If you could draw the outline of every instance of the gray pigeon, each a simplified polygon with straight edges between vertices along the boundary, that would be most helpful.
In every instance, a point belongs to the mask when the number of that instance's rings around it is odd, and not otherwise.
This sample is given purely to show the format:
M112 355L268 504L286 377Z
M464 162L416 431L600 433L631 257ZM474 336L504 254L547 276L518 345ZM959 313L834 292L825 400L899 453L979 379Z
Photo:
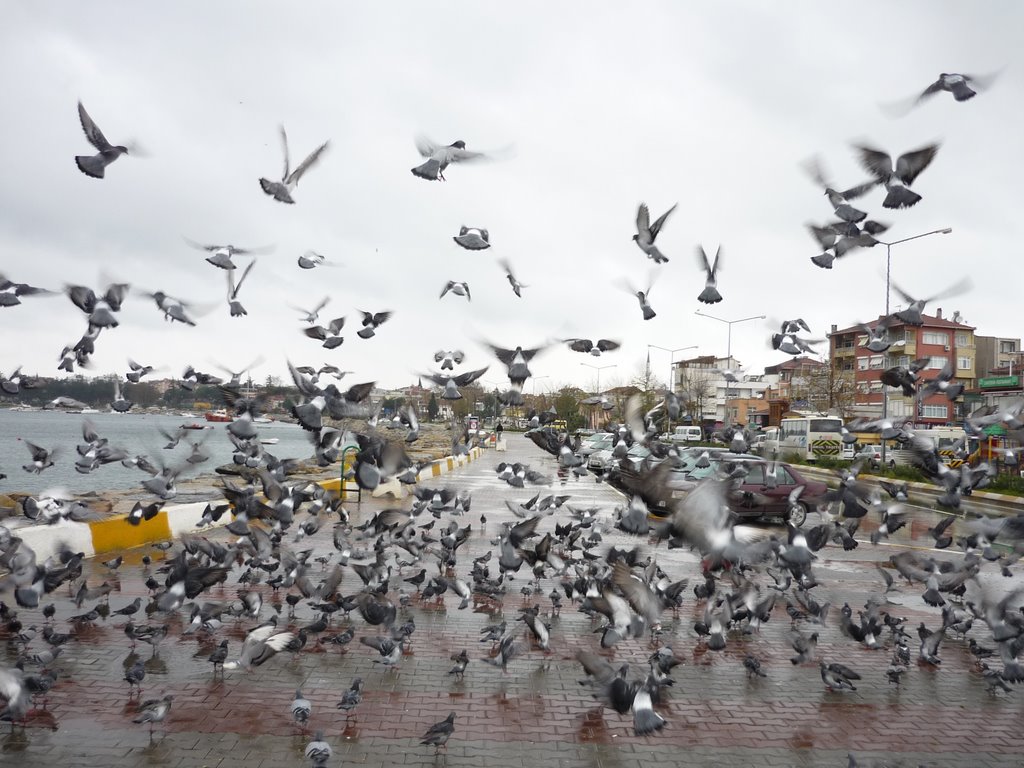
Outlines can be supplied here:
M471 227L461 226L459 236L453 237L454 241L462 247L468 250L483 250L490 247L488 230L484 228Z
M645 203L641 203L638 208L636 220L637 234L633 235L633 239L641 250L656 263L664 263L669 260L654 243L667 218L676 208L678 204L675 204L651 225L649 210Z
M458 140L447 146L441 146L421 136L416 138L415 142L418 152L428 161L410 170L414 175L427 180L437 180L446 181L443 174L449 164L489 159L486 154L468 151L464 141Z
M106 167L115 161L123 154L128 154L128 148L121 145L113 146L105 137L84 108L83 104L79 100L78 105L78 112L82 128L90 144L97 150L98 154L91 156L75 156L75 162L81 172L90 177L100 179L104 178Z
M887 209L900 209L913 206L921 199L920 195L908 189L916 178L933 160L939 148L939 144L932 144L901 155L897 160L894 168L891 156L885 152L862 145L855 146L860 154L861 165L875 178L875 183L886 186L887 194L882 204Z
M465 296L469 302L471 299L470 289L467 282L462 282L449 280L442 291L439 298L443 298L446 294L450 292L458 296Z
M283 124L280 128L284 154L284 171L281 181L272 181L265 178L260 178L259 183L266 194L283 203L295 204L291 194L306 171L318 162L323 152L327 149L329 142L325 142L317 148L294 170L290 170L289 154L286 134Z
M234 277L234 271L229 270L227 273L227 296L230 314L233 317L242 316L247 315L247 311L237 298L238 293L243 283L257 262L253 259L243 272L236 284Z
M498 263L501 268L506 272L506 278L509 282L513 290L517 297L522 298L521 289L528 286L519 282L515 276L508 261L502 258Z
M257 248L241 248L230 244L224 245L210 245L199 243L184 237L187 244L194 248L205 251L211 254L205 259L208 263L219 268L231 271L237 267L232 260L232 256L239 255L247 256L264 253L270 250L269 245Z
M717 249L713 265L710 263L707 255L702 246L698 246L698 263L704 268L706 275L706 280L704 290L699 294L698 299L701 303L714 304L722 301L722 297L717 288L717 275L720 263L721 247Z
M929 302L954 296L961 294L970 288L971 284L970 279L965 277L946 290L926 299L916 300L893 282L892 287L908 305L905 309L895 312L892 316L908 325L915 326L923 325L922 311Z
M918 98L917 103L941 91L951 92L956 101L965 101L974 97L978 93L974 88L981 86L986 88L992 78L982 78L956 73L942 73L937 80L924 90Z

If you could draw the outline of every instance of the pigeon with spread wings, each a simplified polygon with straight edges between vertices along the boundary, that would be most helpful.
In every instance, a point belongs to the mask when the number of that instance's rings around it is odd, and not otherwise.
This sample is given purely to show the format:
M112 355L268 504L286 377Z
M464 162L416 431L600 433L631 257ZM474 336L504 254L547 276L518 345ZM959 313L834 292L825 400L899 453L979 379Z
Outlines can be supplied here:
M83 104L79 100L78 105L78 112L82 128L90 144L99 152L92 156L76 156L75 161L77 166L82 173L93 178L100 179L104 178L106 167L115 161L123 154L128 154L128 148L122 145L114 146L108 141L84 108Z
M275 181L260 177L259 182L264 192L278 201L289 204L294 204L292 193L303 175L318 162L323 153L327 149L329 142L325 142L318 147L294 170L290 170L290 165L287 136L283 125L280 130L284 153L284 171L281 181Z
M669 260L654 243L667 218L676 208L677 203L651 224L649 209L645 203L641 203L638 208L636 220L637 234L633 234L633 239L644 253L656 263L664 263Z

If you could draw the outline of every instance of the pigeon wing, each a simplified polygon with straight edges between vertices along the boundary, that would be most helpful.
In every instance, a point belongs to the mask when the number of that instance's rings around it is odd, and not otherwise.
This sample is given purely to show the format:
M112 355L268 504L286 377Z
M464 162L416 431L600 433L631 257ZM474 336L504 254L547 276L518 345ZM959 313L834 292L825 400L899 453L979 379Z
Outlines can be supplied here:
M303 174L317 162L323 153L329 147L329 142L325 142L317 148L287 177L286 182L290 184L295 183L297 184Z
M645 203L641 203L639 206L636 219L636 225L638 233L642 235L649 232L651 228L649 220L649 209Z
M918 175L931 163L938 151L940 145L934 144L904 154L899 157L896 164L895 174L905 185L911 185Z
M677 207L678 203L675 204L661 216L650 226L651 238L652 240L656 239L667 218Z
M78 103L78 111L81 124L88 141L100 152L112 149L111 145L89 115L80 100Z
M860 163L866 170L880 181L885 182L892 174L892 161L890 155L884 152L865 146L859 145L855 147L860 153Z

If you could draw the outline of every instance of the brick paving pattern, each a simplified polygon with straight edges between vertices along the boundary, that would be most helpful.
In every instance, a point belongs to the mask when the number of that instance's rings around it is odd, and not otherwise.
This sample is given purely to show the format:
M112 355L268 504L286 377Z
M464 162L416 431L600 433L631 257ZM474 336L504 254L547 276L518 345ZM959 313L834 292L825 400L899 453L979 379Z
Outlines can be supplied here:
M845 601L856 610L882 587L875 566L897 549L865 543L849 554L832 546L818 554L816 599L832 601L833 612L820 634L816 658L845 663L863 674L856 693L826 692L816 663L792 666L784 600L757 634L731 633L724 652L708 651L692 629L704 611L689 589L678 619L665 612L663 642L682 658L666 702L657 708L668 721L665 730L643 738L633 735L631 718L603 707L579 681L585 676L574 656L579 649L598 650L598 625L566 600L552 623L550 652L533 647L511 662L507 673L480 661L491 649L479 640L481 627L504 620L514 629L519 608L536 603L547 613L559 576L549 576L529 599L519 592L530 576L526 565L500 601L477 597L465 611L450 592L438 600L414 600L398 621L415 620L411 649L394 672L373 663L377 651L353 641L344 653L312 640L296 655L284 652L251 672L235 670L215 679L206 658L224 637L234 658L254 620L228 621L215 636L181 635L188 617L172 616L170 633L154 656L144 644L132 652L120 616L81 630L52 666L60 675L45 704L32 711L27 728L5 726L0 737L0 764L29 768L65 765L248 768L306 764L302 749L321 728L335 753L329 765L572 766L687 765L846 766L849 750L866 766L882 760L909 766L1020 766L1024 761L1021 691L991 697L964 641L948 637L940 647L941 668L913 664L898 689L885 679L890 649L872 651L840 635L836 615ZM486 452L481 459L436 480L434 484L472 492L472 510L457 522L474 526L470 541L459 550L458 574L467 581L470 560L496 548L490 542L502 521L514 520L503 500L526 501L537 489L512 489L495 477L497 462L520 460L555 477L555 462L520 435L506 433L508 453ZM117 579L96 561L85 567L90 587L106 580L116 586L109 603L115 609L148 592L140 575L142 554L163 558L154 548L129 550ZM608 531L595 551L638 545L655 556L670 578L701 581L697 555ZM170 717L153 730L132 723L139 697L130 698L123 671L138 659L145 661L142 699L174 694ZM606 518L624 498L605 483L568 477L543 490L571 494L570 505L601 507ZM921 601L919 584L891 593L890 613L906 617L916 659L916 625L941 626L941 616ZM647 637L624 641L604 655L615 665L628 662L642 669L653 647ZM455 732L442 754L418 743L426 729L456 711ZM363 700L349 721L335 705L357 675L365 681ZM314 536L289 546L333 557L332 530L326 525ZM306 732L294 724L288 709L297 687L313 705ZM347 506L356 525L394 502L364 498ZM266 602L261 619L280 609L281 626L289 622L283 594L259 585ZM930 522L924 518L893 537L898 545L918 544ZM339 611L329 632L354 625L358 636L378 634L355 614L348 620ZM768 676L748 682L742 662L748 651L761 659ZM472 657L463 681L450 674L450 657L465 648ZM64 599L58 601L57 630L67 631L67 616L84 611ZM211 590L199 600L233 600L237 568L227 586ZM290 625L303 627L316 617L304 601ZM351 595L362 583L348 570L339 591ZM44 624L39 612L18 610L23 626ZM541 534L568 516L562 511L541 520ZM437 572L434 558L401 573ZM4 663L13 664L17 651L10 641L2 649ZM394 573L391 596L405 587ZM222 529L209 537L226 542L231 536ZM480 531L480 513L487 514L486 530ZM985 645L987 629L973 633Z

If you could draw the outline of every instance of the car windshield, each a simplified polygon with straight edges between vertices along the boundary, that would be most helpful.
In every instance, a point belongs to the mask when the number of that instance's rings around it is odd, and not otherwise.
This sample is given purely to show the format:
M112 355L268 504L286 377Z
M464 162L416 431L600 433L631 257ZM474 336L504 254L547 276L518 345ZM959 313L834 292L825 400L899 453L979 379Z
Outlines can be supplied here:
M640 445L634 445L627 451L627 455L634 458L645 458L650 455L650 450L644 446Z

